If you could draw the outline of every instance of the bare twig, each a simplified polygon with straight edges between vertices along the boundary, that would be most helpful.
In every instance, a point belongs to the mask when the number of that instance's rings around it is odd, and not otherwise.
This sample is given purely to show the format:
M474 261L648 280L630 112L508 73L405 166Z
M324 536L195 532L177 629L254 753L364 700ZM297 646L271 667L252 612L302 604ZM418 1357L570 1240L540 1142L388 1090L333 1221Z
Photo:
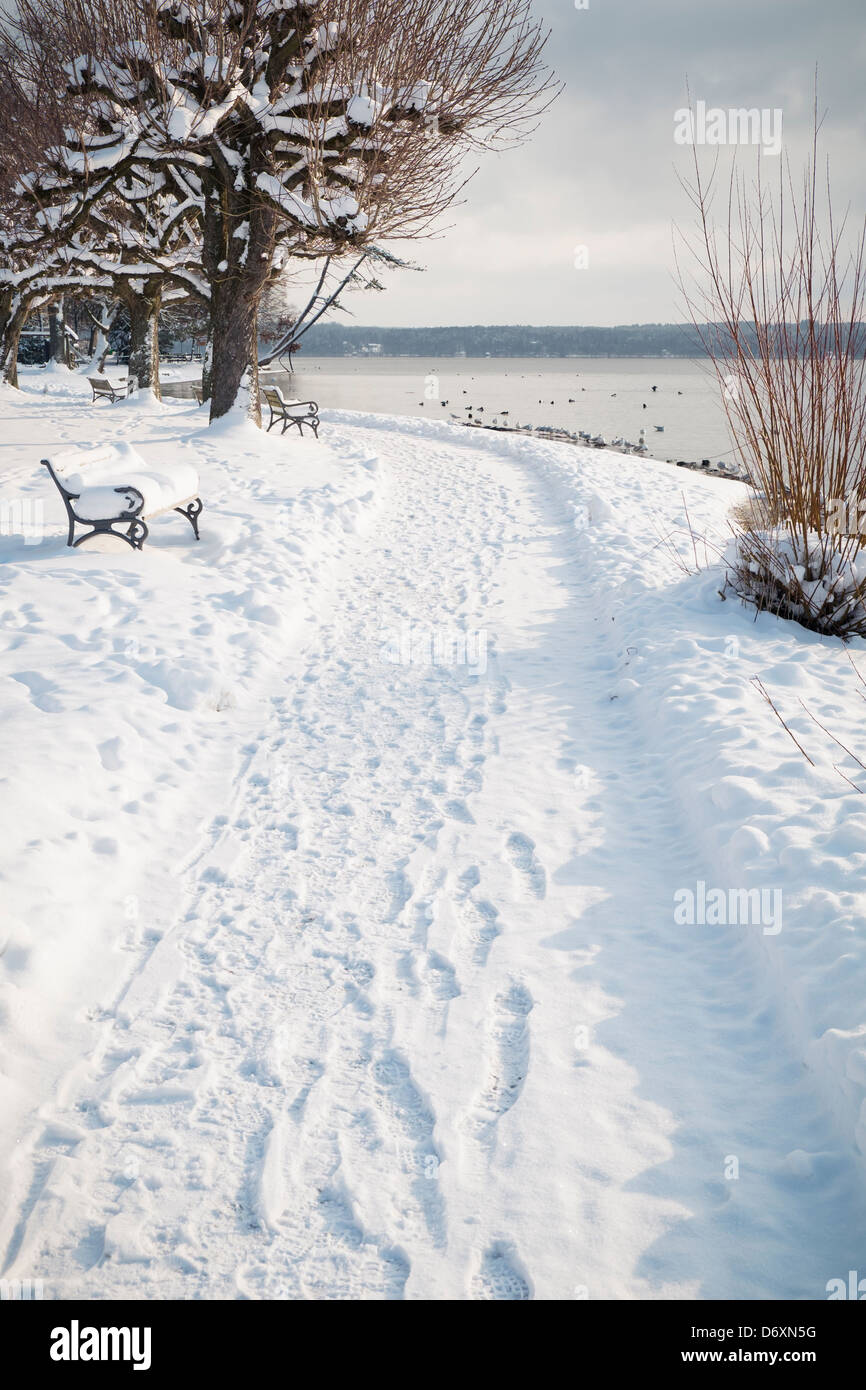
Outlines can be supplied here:
M779 711L760 679L756 677L751 677L752 682L771 709L791 739L810 765L815 767L816 765L796 737Z

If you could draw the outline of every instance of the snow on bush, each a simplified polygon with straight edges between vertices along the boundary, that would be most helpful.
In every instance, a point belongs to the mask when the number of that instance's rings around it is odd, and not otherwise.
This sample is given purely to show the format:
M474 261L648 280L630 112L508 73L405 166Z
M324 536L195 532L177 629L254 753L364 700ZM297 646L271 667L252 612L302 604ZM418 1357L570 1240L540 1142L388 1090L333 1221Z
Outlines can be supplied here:
M727 574L726 587L757 609L799 622L805 628L848 640L855 636L866 636L866 552L856 538L808 532L802 537L793 535L791 528L779 525L768 529L750 529L732 539L726 551Z

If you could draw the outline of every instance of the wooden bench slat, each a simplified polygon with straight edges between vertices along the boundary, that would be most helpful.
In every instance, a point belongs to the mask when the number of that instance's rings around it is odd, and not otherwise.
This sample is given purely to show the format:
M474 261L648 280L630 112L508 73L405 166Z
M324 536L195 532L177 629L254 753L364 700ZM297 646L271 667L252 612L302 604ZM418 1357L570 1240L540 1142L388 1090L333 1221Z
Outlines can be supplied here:
M270 412L270 417L267 429L268 433L277 421L283 422L282 435L291 426L296 426L301 436L305 425L312 429L313 433L317 437L320 422L317 403L313 401L299 402L287 402L277 386L265 386L262 391ZM303 414L295 413L301 409L305 410Z
M105 377L88 377L88 382L91 386L92 392L92 403L94 403L101 397L107 398L113 403L119 400L128 398L134 378L128 378L124 384L115 386Z

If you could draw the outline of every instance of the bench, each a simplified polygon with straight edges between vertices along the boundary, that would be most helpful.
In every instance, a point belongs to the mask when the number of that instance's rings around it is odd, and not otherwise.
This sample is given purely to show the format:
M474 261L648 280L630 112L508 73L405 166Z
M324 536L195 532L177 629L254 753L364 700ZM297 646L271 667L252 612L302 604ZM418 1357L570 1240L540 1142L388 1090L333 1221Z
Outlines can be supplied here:
M284 434L291 425L297 426L299 434L303 435L303 429L306 424L318 438L319 423L318 404L312 401L302 402L285 400L279 388L275 386L265 386L262 391L270 412L270 420L267 428L269 432L275 422L281 421L283 426L281 433Z
M134 377L129 377L125 383L114 387L106 377L89 377L88 381L92 389L92 403L103 398L108 399L112 404L119 400L126 399L134 393L137 385Z
M68 519L68 546L76 547L96 535L113 535L140 551L149 533L147 522L168 511L176 511L188 518L197 541L199 537L198 519L203 508L197 471L190 463L178 461L151 466L126 441L102 446L71 449L41 462L48 470L63 499ZM92 528L75 539L76 525Z

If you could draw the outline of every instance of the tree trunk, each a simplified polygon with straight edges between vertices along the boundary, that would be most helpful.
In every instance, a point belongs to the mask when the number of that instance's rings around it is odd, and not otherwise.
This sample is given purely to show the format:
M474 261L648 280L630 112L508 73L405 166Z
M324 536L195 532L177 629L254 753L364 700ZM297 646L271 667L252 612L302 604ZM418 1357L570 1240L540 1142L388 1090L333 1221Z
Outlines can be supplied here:
M23 313L16 316L9 328L7 337L8 351L3 371L3 380L15 389L19 389L18 370L18 356L20 337L27 315Z
M61 365L66 365L63 305L62 300L51 302L47 307L49 326L49 362Z
M137 378L139 389L153 392L156 399L160 399L159 377L158 324L161 299L161 289L146 289L144 293L130 298L127 303L130 320L131 334L128 374Z
M120 306L118 300L105 305L100 311L101 316L98 321L91 312L91 321L89 359L79 367L80 374L87 376L104 374L106 360L111 348L109 335Z
M16 384L9 380L9 353L11 345L11 335L10 331L13 317L12 307L13 295L12 289L8 286L0 291L0 380L12 384ZM16 346L16 360L17 358L17 344Z
M202 261L211 291L211 331L212 345L210 421L217 420L242 403L242 381L246 372L249 376L248 418L261 427L258 363L258 311L273 260L275 217L273 211L251 202L245 190L237 191L235 178L230 182L204 180L205 212L203 231ZM246 226L246 237L237 236L239 226ZM254 184L256 168L251 166L250 179Z
M212 331L209 331L202 364L202 403L210 401L212 394L213 336Z
M102 328L94 326L91 336L90 353L87 362L81 365L79 370L82 375L91 376L95 374L102 375L105 370L105 363L110 350L110 343Z
M211 421L221 418L238 403L243 375L249 371L249 397L248 416L258 425L262 424L259 392L257 327L259 294L250 293L245 287L241 278L237 276L218 281L213 288L212 320Z
M4 383L18 389L18 353L20 337L30 312L29 300L6 314L5 323L0 316L0 324L2 324L2 346L0 346L0 377Z

